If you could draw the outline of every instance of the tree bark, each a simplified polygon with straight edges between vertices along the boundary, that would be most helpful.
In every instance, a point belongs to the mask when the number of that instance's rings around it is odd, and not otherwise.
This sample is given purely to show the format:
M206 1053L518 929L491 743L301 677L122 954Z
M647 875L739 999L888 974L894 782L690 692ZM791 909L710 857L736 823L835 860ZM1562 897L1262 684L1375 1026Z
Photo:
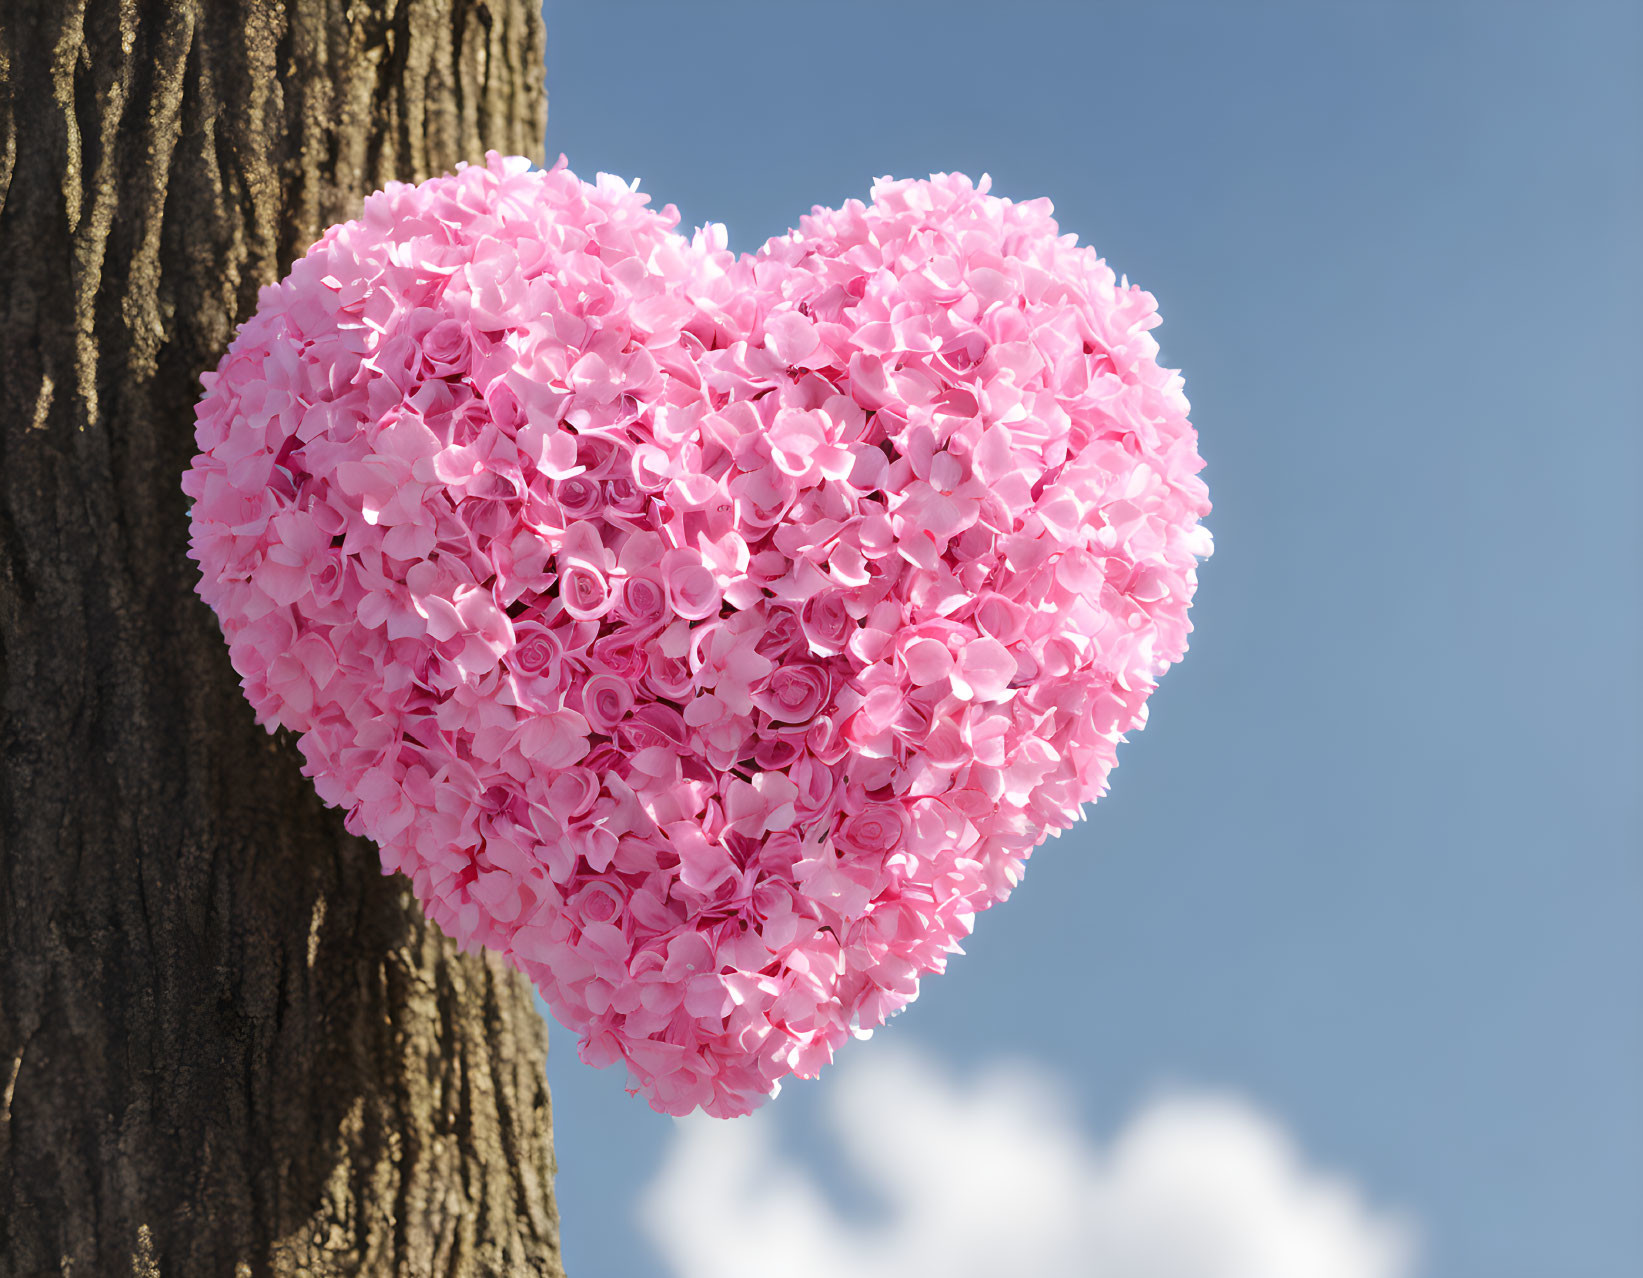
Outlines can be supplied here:
M211 613L195 598L180 477L192 453L193 403L239 321L327 224L356 214L363 195L390 179L419 180L492 148L539 158L546 116L537 0L7 0L0 12L0 834L0 1275L561 1274L543 1025L525 983L493 958L463 954L423 920L402 878L383 879L374 847L349 837L300 776L293 741L255 728Z

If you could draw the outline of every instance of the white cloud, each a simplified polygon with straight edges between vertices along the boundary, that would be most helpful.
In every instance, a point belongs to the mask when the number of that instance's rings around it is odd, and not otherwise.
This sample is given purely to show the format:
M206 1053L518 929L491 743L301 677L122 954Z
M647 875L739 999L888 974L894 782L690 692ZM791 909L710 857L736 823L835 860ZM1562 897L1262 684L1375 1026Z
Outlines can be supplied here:
M639 1205L641 1225L678 1278L1218 1278L1404 1278L1413 1267L1413 1231L1401 1219L1371 1210L1350 1181L1309 1167L1282 1128L1244 1101L1222 1095L1177 1093L1144 1106L1104 1149L1086 1137L1066 1090L1029 1065L1000 1066L966 1086L908 1047L881 1042L849 1054L829 1083L830 1122L855 1175L879 1206L867 1221L839 1211L804 1164L776 1147L779 1102L746 1119L723 1121L698 1116L676 1121L676 1139Z

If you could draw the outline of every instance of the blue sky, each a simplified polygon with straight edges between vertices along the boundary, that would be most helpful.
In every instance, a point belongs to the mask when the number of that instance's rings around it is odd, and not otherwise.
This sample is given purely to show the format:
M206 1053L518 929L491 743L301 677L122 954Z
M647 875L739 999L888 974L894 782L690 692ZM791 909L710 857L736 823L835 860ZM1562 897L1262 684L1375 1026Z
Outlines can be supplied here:
M1013 901L981 919L967 953L861 1055L898 1043L966 1079L1018 1057L1069 1088L1068 1120L1099 1145L1164 1089L1217 1088L1258 1106L1314 1160L1417 1223L1428 1278L1633 1278L1643 1257L1643 868L1639 382L1643 9L1623 3L1072 3L588 4L548 3L549 156L565 151L578 173L632 176L691 225L720 220L748 252L816 205L864 196L873 176L990 171L998 195L1052 198L1060 222L1160 299L1162 362L1183 369L1215 509L1189 659L1169 674L1089 821L1039 851ZM622 1089L620 1072L587 1070L561 1030L551 1057L568 1266L581 1278L663 1273L635 1227L631 1205L681 1136ZM823 1081L790 1086L774 1104L783 1148L848 1215L880 1211L842 1161Z

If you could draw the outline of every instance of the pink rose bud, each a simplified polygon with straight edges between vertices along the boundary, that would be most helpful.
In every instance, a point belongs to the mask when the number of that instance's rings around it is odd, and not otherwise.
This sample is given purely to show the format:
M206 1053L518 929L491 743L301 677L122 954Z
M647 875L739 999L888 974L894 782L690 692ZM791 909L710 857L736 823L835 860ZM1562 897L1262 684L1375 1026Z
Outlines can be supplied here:
M582 686L582 713L596 731L609 733L624 719L634 703L632 684L625 678L610 674L597 674L588 679Z
M425 334L422 340L422 350L434 374L442 376L465 371L473 353L473 345L466 323L453 319L446 319L437 324Z
M771 674L764 687L754 698L755 704L776 723L802 726L812 720L829 701L831 693L831 680L825 668L816 664L798 663L779 667Z
M835 842L842 850L856 854L878 856L886 854L900 845L906 833L908 824L905 812L900 806L889 804L874 804L847 818L835 834Z
M516 673L532 677L552 677L562 656L562 647L556 634L537 623L522 623L515 626L515 645L507 660Z
M845 607L843 592L830 591L813 597L805 602L800 614L803 632L811 651L817 655L832 655L842 652L856 623Z
M567 613L578 620L590 620L600 618L608 611L610 604L609 585L604 575L590 565L582 563L565 566L559 574L559 598Z
M647 626L662 622L669 605L665 587L660 577L649 573L628 576L622 581L619 596L614 607L616 614L629 624Z
M583 475L557 481L553 487L554 496L567 520L578 520L596 515L604 507L604 493L600 483Z

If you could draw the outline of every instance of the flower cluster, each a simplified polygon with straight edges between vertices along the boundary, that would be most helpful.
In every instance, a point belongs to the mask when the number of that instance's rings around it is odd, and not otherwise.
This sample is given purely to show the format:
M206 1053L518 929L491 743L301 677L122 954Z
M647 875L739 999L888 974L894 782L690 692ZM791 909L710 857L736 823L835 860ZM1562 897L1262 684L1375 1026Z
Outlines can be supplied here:
M664 1112L745 1113L790 1073L813 1076L845 1038L904 1006L970 930L975 912L1007 897L1031 849L1102 793L1122 732L1141 725L1155 678L1184 652L1207 501L1179 377L1156 364L1154 301L1056 229L1047 200L1013 204L957 175L876 184L870 203L817 211L753 256L732 257L721 226L680 237L675 214L604 174L595 184L492 155L488 165L372 195L358 220L332 228L261 302L206 385L190 472L193 554L259 722L299 732L308 774L452 936L502 950L533 979L590 1064L625 1061L637 1089Z

